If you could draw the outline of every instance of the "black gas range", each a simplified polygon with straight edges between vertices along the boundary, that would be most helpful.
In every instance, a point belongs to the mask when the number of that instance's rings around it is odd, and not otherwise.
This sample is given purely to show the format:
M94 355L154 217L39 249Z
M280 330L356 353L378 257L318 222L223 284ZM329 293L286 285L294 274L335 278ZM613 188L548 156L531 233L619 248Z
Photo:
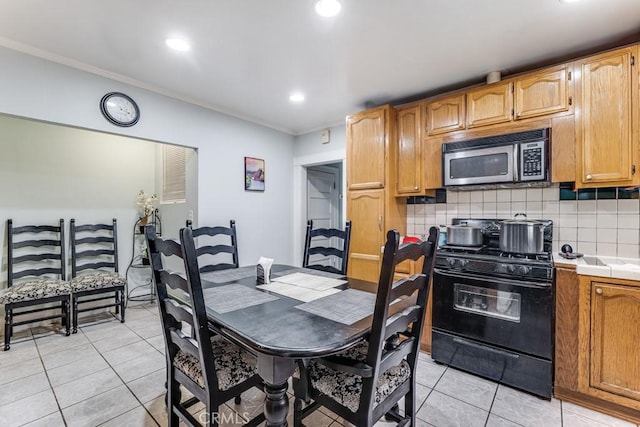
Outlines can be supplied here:
M464 223L483 229L483 245L476 247L461 247L446 245L439 247L436 256L433 280L433 307L432 356L435 360L547 398L551 398L553 377L554 279L553 261L551 253L553 223L544 219L544 237L543 252L536 254L505 253L499 250L500 219L454 219L452 225Z

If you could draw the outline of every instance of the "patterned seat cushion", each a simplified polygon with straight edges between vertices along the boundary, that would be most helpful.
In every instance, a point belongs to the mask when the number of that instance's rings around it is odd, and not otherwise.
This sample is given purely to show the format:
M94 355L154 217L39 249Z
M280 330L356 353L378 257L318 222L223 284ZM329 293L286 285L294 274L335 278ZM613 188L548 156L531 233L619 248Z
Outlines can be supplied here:
M70 294L71 290L69 283L63 280L49 279L37 279L15 284L4 291L0 298L0 303L7 304L28 301L32 301L61 295Z
M118 286L124 287L126 284L126 280L120 275L118 273L105 271L96 271L86 274L80 275L70 280L70 285L73 292L110 288Z
M214 356L215 369L220 390L226 390L244 381L257 373L257 359L254 355L219 336L215 335L211 339ZM173 362L174 366L197 383L200 387L204 388L204 380L202 374L202 368L199 359L188 353L179 350Z
M339 403L355 413L358 409L362 390L362 377L334 370L312 360L309 364L309 373L312 387L318 391L333 398ZM410 365L403 359L400 364L390 368L378 378L375 396L375 405L379 403L410 377ZM365 361L368 349L368 342L363 342L339 354L339 356L355 360Z

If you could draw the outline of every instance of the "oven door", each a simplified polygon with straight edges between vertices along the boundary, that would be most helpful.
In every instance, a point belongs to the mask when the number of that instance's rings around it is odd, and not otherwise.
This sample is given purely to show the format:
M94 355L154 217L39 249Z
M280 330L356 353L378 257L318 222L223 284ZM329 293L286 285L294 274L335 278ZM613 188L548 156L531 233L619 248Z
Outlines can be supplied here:
M449 333L497 346L548 359L552 359L553 288L551 283L543 283L516 281L502 278L494 278L436 269L433 278L433 327Z
M517 164L514 160L517 155L517 145L509 145L478 149L471 149L449 152L443 152L443 164L444 186L479 184L513 182L517 180L518 175L516 170Z

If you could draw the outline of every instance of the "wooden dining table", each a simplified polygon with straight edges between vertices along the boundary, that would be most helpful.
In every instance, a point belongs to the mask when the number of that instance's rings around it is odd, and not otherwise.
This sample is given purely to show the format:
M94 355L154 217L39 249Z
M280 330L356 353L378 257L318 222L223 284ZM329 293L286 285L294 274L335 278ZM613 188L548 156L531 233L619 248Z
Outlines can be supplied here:
M264 382L265 399L264 410L267 426L286 426L289 403L287 396L288 380L294 373L296 359L321 357L336 353L347 348L363 339L371 327L377 284L318 271L285 265L272 265L271 279L299 272L312 275L344 279L346 283L339 286L340 292L307 303L269 290L270 285L258 288L255 266L202 274L202 283L208 319L213 329L224 336L257 355L258 373ZM408 301L395 304L393 311L400 310L412 302Z

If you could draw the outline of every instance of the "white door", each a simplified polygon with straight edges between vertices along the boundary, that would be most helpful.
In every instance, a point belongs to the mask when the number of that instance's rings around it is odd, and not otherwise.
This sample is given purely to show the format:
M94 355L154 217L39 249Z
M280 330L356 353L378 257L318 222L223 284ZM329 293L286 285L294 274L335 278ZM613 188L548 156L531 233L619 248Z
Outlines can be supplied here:
M314 228L343 228L340 223L339 176L339 169L325 166L318 166L307 168L307 220L312 219ZM333 259L317 257L311 260L314 264L331 265L339 269L338 261ZM336 246L338 242L329 242L318 239L314 239L314 246Z

